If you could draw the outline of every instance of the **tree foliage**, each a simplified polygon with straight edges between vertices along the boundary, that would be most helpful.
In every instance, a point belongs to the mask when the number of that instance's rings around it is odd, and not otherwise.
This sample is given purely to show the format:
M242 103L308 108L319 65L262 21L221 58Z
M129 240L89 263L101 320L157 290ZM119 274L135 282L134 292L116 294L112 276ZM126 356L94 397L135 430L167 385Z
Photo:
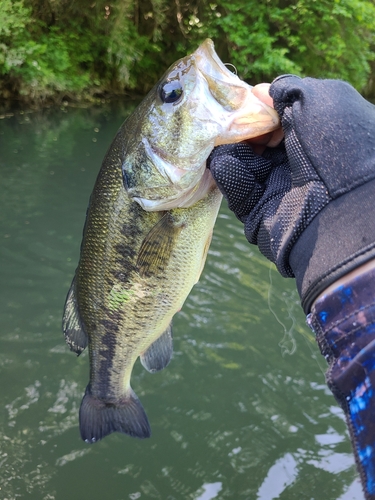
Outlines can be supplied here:
M32 101L87 98L97 95L115 94L133 91L143 93L149 89L172 62L192 51L207 37L211 37L221 58L235 65L240 76L251 83L270 80L283 73L345 79L361 90L370 89L373 79L375 36L375 7L370 0L222 0L203 1L165 0L44 0L0 0L0 89L3 98L15 98Z

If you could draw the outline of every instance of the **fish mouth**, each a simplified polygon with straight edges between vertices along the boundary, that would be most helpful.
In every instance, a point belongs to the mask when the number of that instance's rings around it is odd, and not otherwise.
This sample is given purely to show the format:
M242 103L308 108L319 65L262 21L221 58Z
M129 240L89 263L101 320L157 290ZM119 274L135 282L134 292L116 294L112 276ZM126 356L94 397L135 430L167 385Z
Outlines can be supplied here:
M279 116L275 110L258 99L252 92L253 87L241 80L225 66L216 53L212 40L206 39L198 48L194 54L196 61L197 68L205 79L210 92L214 98L228 114L228 119L223 128L223 132L216 140L214 145L217 146L221 144L238 142L271 132L280 127Z

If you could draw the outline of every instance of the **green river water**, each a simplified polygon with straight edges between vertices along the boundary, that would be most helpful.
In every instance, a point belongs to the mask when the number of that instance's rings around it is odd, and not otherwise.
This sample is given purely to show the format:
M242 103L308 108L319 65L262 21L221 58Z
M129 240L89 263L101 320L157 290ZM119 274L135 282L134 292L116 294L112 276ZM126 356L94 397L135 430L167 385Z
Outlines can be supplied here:
M138 440L116 433L91 446L81 441L78 426L78 409L89 376L89 360L86 352L78 358L66 347L61 330L63 304L78 260L81 237L89 197L105 152L132 105L118 103L108 107L84 109L63 108L41 113L18 114L0 119L0 402L0 500L32 499L39 500L208 500L212 499L285 500L363 500L343 416L325 384L326 363L318 351L312 333L307 328L293 281L281 278L273 266L246 242L240 225L223 202L203 275L174 321L174 355L169 367L157 374L148 374L137 361L131 382L149 417L153 435L147 440Z

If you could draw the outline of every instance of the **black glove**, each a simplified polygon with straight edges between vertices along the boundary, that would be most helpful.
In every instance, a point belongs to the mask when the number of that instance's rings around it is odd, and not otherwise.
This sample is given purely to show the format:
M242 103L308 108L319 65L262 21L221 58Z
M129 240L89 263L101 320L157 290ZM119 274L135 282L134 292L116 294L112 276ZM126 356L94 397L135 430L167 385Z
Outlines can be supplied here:
M332 283L345 274L375 256L375 107L364 99L347 83L335 80L318 80L287 75L278 78L271 84L270 93L281 119L286 141L277 148L267 148L262 156L255 155L249 145L243 144L220 146L214 150L207 162L213 176L235 214L245 224L245 235L250 242L256 244L264 255L275 263L280 273L287 278L295 276L303 307L307 314L316 297Z

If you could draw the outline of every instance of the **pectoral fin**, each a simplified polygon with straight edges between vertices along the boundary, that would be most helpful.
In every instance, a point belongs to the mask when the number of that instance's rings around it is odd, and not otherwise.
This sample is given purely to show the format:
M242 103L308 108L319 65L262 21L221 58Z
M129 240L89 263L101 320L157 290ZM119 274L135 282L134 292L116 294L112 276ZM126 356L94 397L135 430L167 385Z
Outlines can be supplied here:
M159 273L164 270L170 258L177 239L183 226L175 224L171 215L167 212L149 232L142 243L137 260L138 273L143 277L147 277Z
M73 280L66 299L63 317L63 330L66 342L71 350L80 355L81 353L86 347L88 343L88 338L84 330L78 309L75 293L75 277Z
M152 343L149 347L140 357L141 363L149 372L153 373L161 370L165 368L169 363L171 359L173 352L172 325L171 323L167 329L156 341Z

